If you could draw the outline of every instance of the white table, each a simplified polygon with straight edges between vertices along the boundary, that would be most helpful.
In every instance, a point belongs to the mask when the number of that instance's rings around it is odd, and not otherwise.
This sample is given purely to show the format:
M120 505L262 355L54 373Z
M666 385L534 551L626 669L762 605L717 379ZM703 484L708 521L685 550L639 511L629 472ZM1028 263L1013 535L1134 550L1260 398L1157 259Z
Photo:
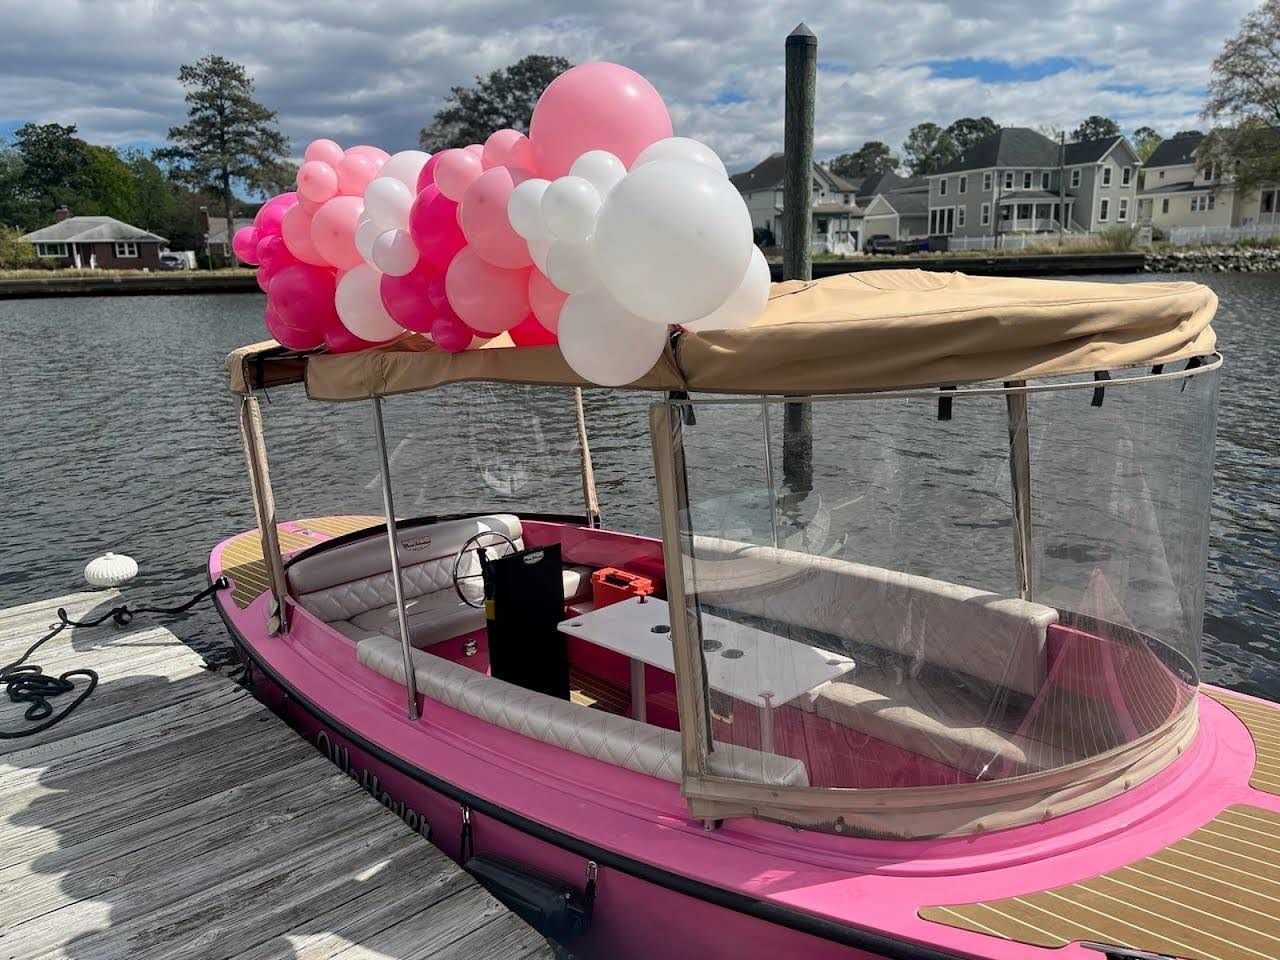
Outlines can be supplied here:
M853 659L739 623L704 614L701 618L705 674L709 687L756 705L760 713L762 751L773 751L772 709L854 669ZM632 716L638 720L646 720L644 669L645 663L674 673L674 658L670 632L670 611L666 601L650 598L631 598L560 622L559 631L627 656L631 662Z

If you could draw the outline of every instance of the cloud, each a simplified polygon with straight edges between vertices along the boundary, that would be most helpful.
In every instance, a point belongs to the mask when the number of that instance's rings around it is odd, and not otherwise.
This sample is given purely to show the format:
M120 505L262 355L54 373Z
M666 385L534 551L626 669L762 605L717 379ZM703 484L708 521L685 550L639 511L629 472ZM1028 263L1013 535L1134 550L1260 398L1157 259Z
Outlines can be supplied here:
M738 3L656 0L641 7L563 0L544 5L485 0L460 5L433 0L307 0L128 0L44 3L0 0L0 128L27 120L75 123L90 141L118 144L159 143L185 113L176 68L211 52L243 62L256 78L259 98L276 110L297 151L315 136L374 143L393 151L411 146L452 87L532 52L556 53L577 62L600 58L622 62L649 76L668 101L679 133L706 140L737 170L782 147L783 40L801 14L760 0ZM1146 124L1166 132L1196 124L1211 60L1254 2L1242 0L1135 5L1117 0L1039 0L1032 14L1021 0L886 3L859 0L822 4L809 22L821 41L816 150L824 157L879 138L897 149L914 123L985 114L1004 124L1072 126L1088 113L1109 113L1129 129Z

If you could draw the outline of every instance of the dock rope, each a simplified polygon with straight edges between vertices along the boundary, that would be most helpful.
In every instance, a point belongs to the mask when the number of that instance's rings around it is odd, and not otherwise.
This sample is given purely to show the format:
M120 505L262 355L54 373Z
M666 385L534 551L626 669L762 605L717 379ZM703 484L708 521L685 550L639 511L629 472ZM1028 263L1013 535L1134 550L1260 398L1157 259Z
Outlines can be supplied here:
M137 614L177 615L185 612L218 591L229 587L229 580L220 576L211 585L180 605L172 607L141 607L131 610L127 604L114 607L99 617L82 621L71 620L64 607L57 610L58 623L46 634L36 641L16 660L0 668L0 679L11 702L29 704L24 715L25 720L38 725L11 731L0 730L0 740L24 738L49 729L67 717L92 694L99 681L98 672L88 668L74 668L56 676L45 674L41 665L25 663L39 648L69 627L86 628L100 625L109 619L121 627L129 625ZM56 715L50 698L72 692L76 686L70 679L74 677L85 677L88 682L78 696Z

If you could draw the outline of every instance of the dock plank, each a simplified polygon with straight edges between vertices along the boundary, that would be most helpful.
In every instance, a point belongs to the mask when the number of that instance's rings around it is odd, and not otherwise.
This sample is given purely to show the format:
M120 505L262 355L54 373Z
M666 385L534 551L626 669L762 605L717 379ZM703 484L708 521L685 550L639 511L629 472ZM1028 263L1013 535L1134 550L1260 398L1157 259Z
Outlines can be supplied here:
M551 958L549 944L477 885L475 881L333 766L242 688L204 667L203 659L153 622L66 631L31 658L52 673L84 666L100 672L100 686L70 718L32 739L0 740L0 957L157 960L181 957L316 960L430 956ZM118 603L115 592L105 591L44 600L0 611L0 663L9 662L53 623L59 606L75 619ZM22 727L21 709L0 703L0 730Z

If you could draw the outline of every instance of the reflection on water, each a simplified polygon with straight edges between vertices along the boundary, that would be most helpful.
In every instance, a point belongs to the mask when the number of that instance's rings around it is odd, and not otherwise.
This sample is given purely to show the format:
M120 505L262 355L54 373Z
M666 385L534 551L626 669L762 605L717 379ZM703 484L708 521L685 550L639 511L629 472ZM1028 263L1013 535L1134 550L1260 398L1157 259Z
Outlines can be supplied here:
M216 541L253 525L232 397L226 392L223 359L233 347L262 338L260 295L0 301L0 449L4 454L4 504L0 512L0 607L80 589L82 564L105 549L128 552L140 561L143 573L127 593L138 600L176 596L202 587L208 550ZM1202 276L1222 299L1216 328L1227 363L1222 382L1203 655L1205 678L1280 699L1280 509L1273 494L1280 398L1271 384L1280 332L1280 274ZM552 511L581 511L571 396L473 384L385 402L399 513L410 514L505 507ZM264 416L280 515L285 516L381 510L369 405L308 403L299 389L272 391ZM608 525L651 534L658 528L644 397L588 390L585 398L601 503ZM967 484L938 445L967 441L956 427L913 439L909 469L921 484L960 484L966 523L937 527L1006 546L1008 527L993 460L991 483ZM206 652L224 646L222 625L210 608L192 612L178 632ZM727 478L759 468L758 450L724 450L715 467ZM875 477L864 494L893 500L893 489L874 490ZM1007 552L994 572L1007 577ZM847 506L833 500L821 508L835 512ZM925 538L938 552L947 544Z

